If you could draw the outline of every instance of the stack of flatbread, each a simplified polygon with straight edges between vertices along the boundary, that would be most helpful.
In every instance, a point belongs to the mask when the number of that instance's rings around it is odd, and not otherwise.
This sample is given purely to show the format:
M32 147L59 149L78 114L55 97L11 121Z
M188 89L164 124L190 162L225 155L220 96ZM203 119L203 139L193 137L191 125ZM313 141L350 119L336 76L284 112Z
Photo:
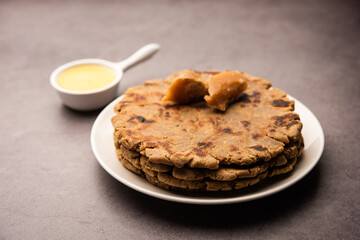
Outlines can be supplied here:
M125 168L145 178L153 184L165 189L174 190L199 191L224 191L238 189L253 185L269 177L287 173L292 171L302 150L304 145L301 133L302 125L298 114L294 113L294 101L287 98L286 93L278 88L271 88L271 83L263 79L246 74L247 88L235 102L231 103L224 112L216 110L203 101L188 104L164 103L162 100L177 73L163 80L159 79L146 81L143 85L129 88L122 99L115 107L115 115L112 119L114 130L114 142L117 156ZM208 79L220 72L214 71L196 72L201 75L203 79Z

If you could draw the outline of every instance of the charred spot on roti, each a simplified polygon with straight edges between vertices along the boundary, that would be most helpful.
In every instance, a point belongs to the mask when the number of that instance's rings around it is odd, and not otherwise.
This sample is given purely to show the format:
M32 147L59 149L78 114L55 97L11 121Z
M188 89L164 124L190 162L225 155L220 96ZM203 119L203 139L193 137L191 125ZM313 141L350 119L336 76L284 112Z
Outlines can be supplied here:
M256 146L249 147L258 151L266 151L267 149L268 148L264 148L264 147L260 145L256 145Z

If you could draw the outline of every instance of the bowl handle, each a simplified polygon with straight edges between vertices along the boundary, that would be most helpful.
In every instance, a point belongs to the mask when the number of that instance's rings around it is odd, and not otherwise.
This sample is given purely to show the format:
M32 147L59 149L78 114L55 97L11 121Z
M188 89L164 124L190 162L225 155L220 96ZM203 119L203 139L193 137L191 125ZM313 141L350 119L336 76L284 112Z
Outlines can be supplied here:
M151 44L146 45L141 48L134 53L130 56L124 60L120 62L117 62L116 65L123 70L123 71L136 64L146 59L155 53L160 49L160 45L155 43L151 43Z

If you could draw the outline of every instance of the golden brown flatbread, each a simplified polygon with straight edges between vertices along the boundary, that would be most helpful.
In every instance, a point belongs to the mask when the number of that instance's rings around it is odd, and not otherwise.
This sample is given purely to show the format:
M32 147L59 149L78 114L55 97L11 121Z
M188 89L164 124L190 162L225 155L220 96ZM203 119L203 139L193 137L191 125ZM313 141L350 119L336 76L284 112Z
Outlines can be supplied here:
M226 190L236 189L257 183L266 177L285 173L292 170L303 147L303 142L301 134L302 124L298 115L294 111L294 101L287 98L286 93L278 88L271 88L271 83L261 78L251 76L245 73L247 81L247 89L240 95L239 99L231 104L225 112L218 111L211 107L204 101L188 104L163 103L162 99L171 84L180 74L176 73L163 80L159 79L147 81L142 85L130 88L124 95L123 99L115 106L115 116L111 119L114 127L114 142L117 154L125 167L134 172L145 177L154 184L167 189L203 190L207 191ZM204 79L210 79L217 71L196 72Z

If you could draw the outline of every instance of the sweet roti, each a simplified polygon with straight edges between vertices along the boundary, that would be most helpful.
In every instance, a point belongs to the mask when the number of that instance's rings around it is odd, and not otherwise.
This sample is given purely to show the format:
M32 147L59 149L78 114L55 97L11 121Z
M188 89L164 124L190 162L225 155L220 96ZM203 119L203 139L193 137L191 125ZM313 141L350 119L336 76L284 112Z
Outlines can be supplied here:
M301 134L302 124L298 115L294 111L294 102L286 97L286 93L279 89L271 88L271 83L261 78L253 77L246 74L248 87L236 102L232 103L224 113L209 107L205 101L184 105L162 102L162 98L177 73L164 80L155 80L147 81L143 85L130 88L124 95L123 99L115 106L116 115L111 119L114 127L114 142L119 159L126 168L144 177L153 184L168 189L198 190L212 191L237 189L255 184L267 177L285 173L292 170L303 147L303 142ZM218 72L213 71L199 72L203 78L207 79Z

